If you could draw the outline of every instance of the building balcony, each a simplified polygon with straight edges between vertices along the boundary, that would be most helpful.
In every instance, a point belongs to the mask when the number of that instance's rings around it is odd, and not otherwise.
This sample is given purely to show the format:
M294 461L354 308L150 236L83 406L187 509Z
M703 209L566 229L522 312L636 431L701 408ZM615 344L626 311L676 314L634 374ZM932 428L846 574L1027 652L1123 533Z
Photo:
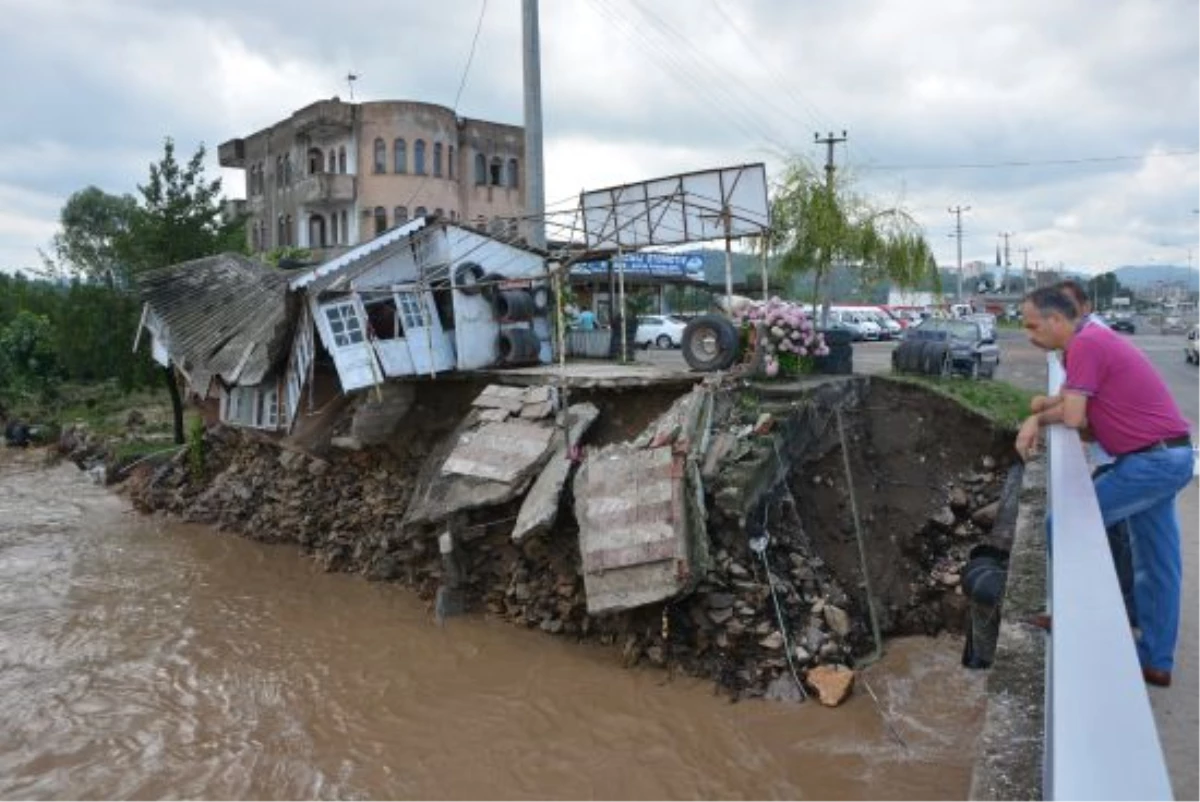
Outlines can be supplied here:
M220 144L218 148L218 158L220 166L228 168L245 168L245 141L241 138L235 138Z
M322 140L346 134L353 130L354 120L354 106L337 100L326 100L317 102L295 112L290 118L295 135L317 140Z
M356 180L354 175L329 173L317 173L306 177L296 185L296 200L303 205L325 205L352 202L356 196Z

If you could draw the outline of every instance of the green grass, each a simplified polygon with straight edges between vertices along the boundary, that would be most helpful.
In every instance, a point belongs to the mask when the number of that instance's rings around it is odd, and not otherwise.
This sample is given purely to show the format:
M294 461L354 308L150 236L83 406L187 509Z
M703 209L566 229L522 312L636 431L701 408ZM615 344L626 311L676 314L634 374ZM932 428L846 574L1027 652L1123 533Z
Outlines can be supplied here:
M91 432L104 437L124 436L131 431L128 422L130 414L136 410L144 421L132 430L136 440L144 439L149 443L157 443L161 436L172 434L172 421L170 399L165 389L157 387L125 393L113 381L85 384L65 384L60 386L52 399L41 398L29 393L5 392L1 399L11 416L53 432L75 424L84 424Z
M892 374L890 378L919 385L956 400L968 408L980 413L1004 427L1016 429L1029 414L1029 403L1035 394L1004 381L988 380L975 381L959 377L947 378Z

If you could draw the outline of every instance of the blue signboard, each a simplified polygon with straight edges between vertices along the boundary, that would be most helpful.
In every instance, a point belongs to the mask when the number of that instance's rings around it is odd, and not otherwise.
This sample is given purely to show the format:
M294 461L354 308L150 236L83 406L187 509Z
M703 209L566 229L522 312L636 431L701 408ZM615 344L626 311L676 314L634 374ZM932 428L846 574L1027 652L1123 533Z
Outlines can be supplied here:
M693 281L701 283L705 282L704 259L701 253L647 253L624 254L620 257L614 257L613 268L618 270L617 258L622 261L625 274L656 278ZM607 275L609 268L609 260L579 262L571 266L571 275L577 277L603 275Z

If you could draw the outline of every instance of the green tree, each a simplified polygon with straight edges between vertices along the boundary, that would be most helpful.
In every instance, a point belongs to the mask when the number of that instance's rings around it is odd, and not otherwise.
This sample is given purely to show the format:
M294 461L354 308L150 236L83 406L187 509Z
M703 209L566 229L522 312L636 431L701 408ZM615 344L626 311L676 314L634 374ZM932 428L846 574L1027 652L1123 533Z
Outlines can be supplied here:
M128 231L120 240L120 252L134 273L167 266L228 251L245 252L245 219L228 219L224 213L220 179L208 180L204 173L205 148L201 144L185 166L177 161L173 139L166 138L162 158L149 166L149 180L138 188L141 199ZM164 369L164 379L172 401L175 443L184 444L183 406L173 365Z
M36 391L45 396L50 395L60 379L57 363L53 328L48 317L22 309L0 332L0 386L19 391L27 389Z
M52 239L53 248L61 263L66 264L77 275L102 282L109 287L128 286L128 266L121 257L119 250L121 240L128 232L137 207L136 199L129 195L109 195L93 185L71 194L60 214L61 231Z
M119 240L119 251L134 273L229 251L245 252L245 219L227 219L223 209L220 178L208 181L204 174L205 148L201 144L185 166L177 161L173 139L166 138L162 158L149 166L149 181L137 187L141 197L127 232Z
M836 263L854 264L861 286L870 287L886 281L902 288L915 288L931 281L938 285L936 262L921 229L909 212L899 207L880 207L845 187L826 185L809 163L795 158L787 167L782 180L773 194L771 209L771 230L765 245L779 255L779 271L784 278L811 272L813 276L813 304L819 304L826 296L821 283Z

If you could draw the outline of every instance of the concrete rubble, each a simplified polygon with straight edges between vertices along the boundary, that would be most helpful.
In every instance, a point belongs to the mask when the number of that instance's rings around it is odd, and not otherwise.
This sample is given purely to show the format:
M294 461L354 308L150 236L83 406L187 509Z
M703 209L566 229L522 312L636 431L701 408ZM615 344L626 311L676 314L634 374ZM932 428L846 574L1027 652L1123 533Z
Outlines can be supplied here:
M851 376L841 381L817 380L790 391L706 384L663 398L657 410L643 407L653 397L634 390L591 390L564 411L554 387L422 385L386 444L311 454L247 432L215 427L204 436L202 471L186 452L137 469L128 491L142 510L160 510L274 542L293 542L314 553L325 567L408 584L431 604L431 617L480 612L548 633L611 644L626 664L647 663L710 678L735 698L769 695L781 699L799 696L791 667L824 699L843 699L854 683L846 667L873 650L837 429L828 423L835 408L842 408L883 632L889 635L961 631L967 603L959 586L966 553L988 531L989 507L998 499L1007 435L996 437L954 406L898 427L890 411L917 403L913 388ZM461 394L462 402L422 396L434 392Z

